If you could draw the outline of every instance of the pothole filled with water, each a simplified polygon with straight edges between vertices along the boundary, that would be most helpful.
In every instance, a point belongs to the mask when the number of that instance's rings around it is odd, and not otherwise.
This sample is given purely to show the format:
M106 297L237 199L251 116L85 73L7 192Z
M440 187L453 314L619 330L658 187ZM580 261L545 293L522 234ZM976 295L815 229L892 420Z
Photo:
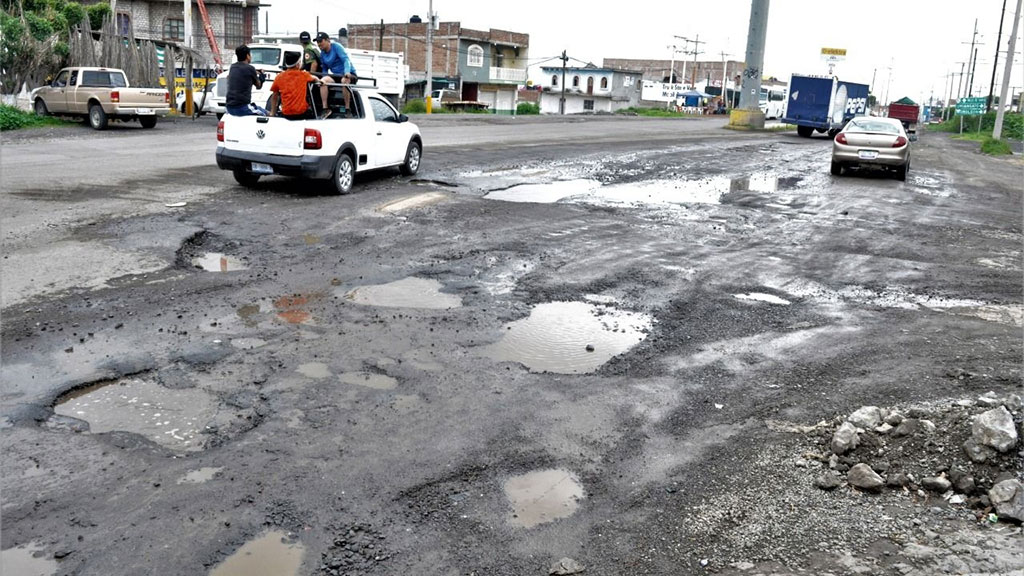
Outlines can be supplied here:
M776 296L770 294L751 292L753 293L735 294L734 297L738 299L745 300L759 301L779 305L790 305L791 302Z
M363 286L341 294L346 299L359 304L383 307L417 308L428 309L444 309L457 308L462 306L461 298L457 295L441 293L443 285L436 280L411 277L386 284Z
M340 375L339 379L342 383L360 386L378 390L395 390L398 386L398 382L395 378L382 374L367 372L348 372Z
M162 446L179 451L197 451L203 449L202 431L218 414L219 404L215 397L199 389L168 389L146 379L127 378L113 382L103 383L77 390L62 397L53 410L58 415L73 418L87 422L91 433L123 431L139 434Z
M503 490L513 509L508 522L514 526L527 528L570 516L575 513L584 495L582 484L576 474L559 468L532 472L510 478L504 482Z
M51 576L57 573L58 565L57 560L47 559L42 546L33 542L26 545L0 550L0 574L15 576Z
M304 548L301 543L295 542L282 532L271 531L245 544L211 571L209 576L297 576L302 563Z
M191 471L181 478L177 479L177 484L202 484L215 478L223 469L223 467L204 467L199 469Z
M322 379L330 377L331 373L327 364L316 362L306 363L298 365L297 372L311 379Z
M612 307L582 302L553 302L537 305L528 317L509 323L501 340L483 348L485 355L499 362L512 361L525 365L530 371L572 374L593 372L610 359L627 351L645 338L653 323L650 316L640 313L625 312Z
M241 259L220 253L206 253L192 259L192 265L205 271L218 272L227 272L245 270L247 267Z

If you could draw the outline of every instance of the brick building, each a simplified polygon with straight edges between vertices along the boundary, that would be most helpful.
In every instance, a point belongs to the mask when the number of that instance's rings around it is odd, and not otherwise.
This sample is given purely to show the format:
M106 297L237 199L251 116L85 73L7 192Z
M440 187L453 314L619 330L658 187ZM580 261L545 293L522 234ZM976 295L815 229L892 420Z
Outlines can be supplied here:
M484 31L465 28L458 22L439 22L433 34L431 90L450 89L457 91L463 100L485 102L495 114L512 114L516 108L518 87L526 83L528 66L529 34L493 29ZM403 53L411 74L405 95L409 100L426 96L426 52L427 24L415 17L406 23L374 24L348 24L347 37L339 38L352 49L374 50Z

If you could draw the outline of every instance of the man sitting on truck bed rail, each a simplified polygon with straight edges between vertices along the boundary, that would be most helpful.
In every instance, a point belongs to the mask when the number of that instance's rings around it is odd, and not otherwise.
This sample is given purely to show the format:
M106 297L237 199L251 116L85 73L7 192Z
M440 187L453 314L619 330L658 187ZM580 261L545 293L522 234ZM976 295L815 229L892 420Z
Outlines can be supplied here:
M275 115L280 100L282 116L290 120L315 118L315 111L310 108L307 102L307 87L310 82L319 82L321 101L326 109L319 118L328 118L332 112L327 108L329 76L318 79L308 72L300 68L301 56L297 53L288 52L284 59L285 70L276 76L271 87L270 110L271 117Z
M342 76L341 83L346 84L352 83L357 77L357 73L344 48L336 42L331 41L330 36L324 32L319 32L315 38L321 51L320 56L320 70L325 74L336 74ZM343 95L345 109L347 114L350 108L350 93L346 90ZM329 76L324 77L333 82Z
M255 67L251 65L251 51L248 46L243 44L235 49L237 61L230 66L227 82L228 86L225 105L226 113L236 116L243 116L252 115L267 116L267 111L251 102L251 95L252 87L261 88L266 77L264 73L257 71Z

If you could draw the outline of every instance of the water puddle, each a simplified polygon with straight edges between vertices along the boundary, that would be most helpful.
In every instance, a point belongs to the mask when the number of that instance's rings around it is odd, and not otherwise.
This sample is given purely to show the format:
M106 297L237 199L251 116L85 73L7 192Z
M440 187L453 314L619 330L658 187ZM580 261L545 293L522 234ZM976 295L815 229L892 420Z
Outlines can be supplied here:
M209 576L298 576L305 548L300 543L291 541L284 533L273 531L245 544L223 562L210 571Z
M365 286L357 288L343 294L344 298L359 304L386 307L418 308L429 309L444 309L457 308L462 306L461 298L456 295L441 293L442 284L435 280L410 277L386 284Z
M428 206L439 203L447 199L449 195L439 192L430 192L409 197L386 204L378 208L379 212L396 213L417 208Z
M312 363L305 363L298 366L297 372L309 378L316 379L322 379L330 377L331 373L327 364L323 363L314 362Z
M773 304L782 305L790 305L791 302L776 296L770 294L760 293L747 293L745 294L735 294L734 297L743 300L748 300L761 301Z
M531 371L571 374L592 372L613 357L627 351L645 338L653 320L645 314L625 312L611 307L582 302L554 302L535 306L529 317L509 323L501 340L484 348L484 354L498 362L511 361L522 363Z
M397 379L386 375L367 372L348 372L340 375L339 380L343 383L353 385L361 386L378 390L392 390L397 388L398 384Z
M202 484L215 478L223 469L223 467L205 467L189 472L184 476L177 480L177 484Z
M1018 305L984 305L973 307L950 307L946 309L948 312L959 315L972 316L991 322L999 323L1019 327L1024 326L1024 306Z
M200 268L206 271L217 272L228 272L241 270L245 270L247 267L241 259L220 253L207 253L192 259L192 263L195 267Z
M277 317L282 320L290 324L308 324L312 323L312 315L307 309L309 303L319 295L310 295L296 294L298 295L284 296L279 298L274 301L274 306L277 311Z
M142 435L160 445L174 450L197 451L203 448L200 435L205 426L218 414L218 403L212 395L197 389L168 389L148 380L133 378L126 378L113 383L105 383L78 390L65 396L53 409L56 414L88 422L90 433L102 433L114 431L127 431Z
M574 180L557 181L540 184L519 184L506 189L487 193L484 197L489 199L502 201L530 203L554 203L566 198L583 195L588 195L601 188L601 184L598 180L578 179Z
M570 516L576 512L580 501L585 497L581 482L575 474L565 470L551 469L532 472L506 480L503 489L512 507L512 514L508 522L514 526L527 528Z
M34 543L29 544L0 551L0 574L6 575L29 576L51 576L57 573L58 566L57 561L45 558L42 545Z

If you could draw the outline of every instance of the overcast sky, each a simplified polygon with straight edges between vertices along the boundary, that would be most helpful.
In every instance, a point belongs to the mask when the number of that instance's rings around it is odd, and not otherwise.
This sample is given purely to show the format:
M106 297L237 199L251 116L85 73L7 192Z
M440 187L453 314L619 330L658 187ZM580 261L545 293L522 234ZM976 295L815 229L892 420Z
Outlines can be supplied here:
M819 56L823 47L847 49L846 61L837 65L834 73L842 79L870 84L874 75L874 92L880 99L887 93L891 101L905 95L919 101L933 93L937 99L947 88L946 73L958 73L969 57L975 17L978 21L978 53L973 94L988 93L1003 0L940 2L932 0L775 0L770 6L764 66L765 74L787 80L792 73L826 74L828 69ZM433 0L433 8L442 22L457 21L467 28L486 30L492 28L529 34L530 79L540 78L539 64L566 51L574 60L569 65L590 62L600 65L604 58L669 59L672 43L692 51L693 44L688 45L674 36L701 40L699 60L720 60L723 50L733 60L744 60L750 9L750 0L677 1L649 0L610 3L558 0L523 0L495 3L478 0ZM314 31L319 16L320 29L334 36L339 28L354 24L405 22L414 14L426 19L429 0L376 0L370 3L347 0L269 0L271 6L260 8L260 31L269 22L270 33ZM997 76L1001 77L1016 1L1007 0ZM1012 84L1019 91L1024 84L1019 30Z

